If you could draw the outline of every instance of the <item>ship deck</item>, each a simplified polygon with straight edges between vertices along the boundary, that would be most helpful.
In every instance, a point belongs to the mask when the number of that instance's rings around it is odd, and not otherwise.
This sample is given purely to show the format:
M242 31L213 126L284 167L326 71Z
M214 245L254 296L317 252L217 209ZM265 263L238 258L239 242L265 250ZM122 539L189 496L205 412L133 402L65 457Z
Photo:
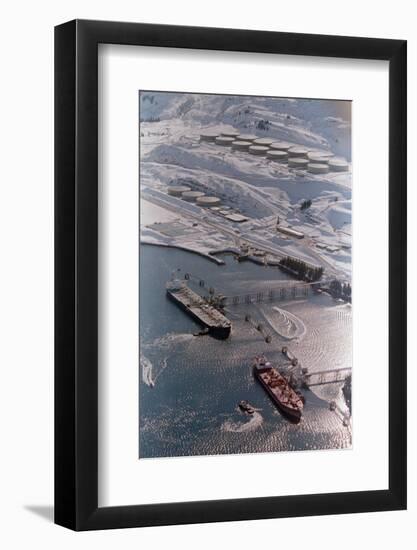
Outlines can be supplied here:
M303 406L301 400L294 390L290 387L288 383L274 368L263 371L259 370L257 373L258 377L262 380L263 383L281 404L291 408L302 410Z
M229 320L216 309L208 304L203 298L186 286L184 286L177 290L170 290L171 293L186 307L202 320L207 326L225 327L230 327L231 324Z

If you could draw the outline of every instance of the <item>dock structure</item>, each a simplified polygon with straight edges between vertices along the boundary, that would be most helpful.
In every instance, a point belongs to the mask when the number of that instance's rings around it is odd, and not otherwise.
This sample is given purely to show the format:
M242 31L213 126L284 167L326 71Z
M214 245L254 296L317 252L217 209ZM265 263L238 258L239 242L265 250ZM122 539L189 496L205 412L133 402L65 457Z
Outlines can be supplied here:
M333 369L324 371L308 372L303 374L303 380L305 384L310 387L311 386L334 383L340 382L344 382L348 376L350 376L352 372L352 368L346 367L345 368Z
M302 385L305 387L309 387L319 385L343 382L352 375L352 369L349 367L343 367L341 368L309 372L307 368L303 368L298 359L285 345L282 349L283 355L287 358L290 364L288 369L297 380L298 385Z
M289 300L306 298L315 287L320 288L320 282L307 283L305 282L288 282L286 281L271 288L260 291L255 291L237 295L227 295L222 298L224 305L244 305L256 303Z
M265 327L264 323L260 322L253 318L252 317L251 315L247 314L245 317L245 322L249 323L252 327L254 329L259 332L266 343L271 343L272 339L271 335Z

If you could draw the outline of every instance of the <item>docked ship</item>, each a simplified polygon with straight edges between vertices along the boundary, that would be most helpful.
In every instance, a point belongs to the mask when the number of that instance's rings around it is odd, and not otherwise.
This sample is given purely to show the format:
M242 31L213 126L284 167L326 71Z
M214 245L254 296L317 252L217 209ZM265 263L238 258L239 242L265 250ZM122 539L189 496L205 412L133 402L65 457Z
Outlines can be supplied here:
M281 375L277 369L273 367L271 363L263 356L255 357L253 371L256 378L266 391L274 403L279 409L282 412L292 420L298 422L301 418L304 404L302 398L291 386L285 377Z
M201 296L188 287L185 281L175 279L167 283L166 290L168 297L197 322L212 336L219 339L227 339L231 332L232 323L228 319L206 299Z

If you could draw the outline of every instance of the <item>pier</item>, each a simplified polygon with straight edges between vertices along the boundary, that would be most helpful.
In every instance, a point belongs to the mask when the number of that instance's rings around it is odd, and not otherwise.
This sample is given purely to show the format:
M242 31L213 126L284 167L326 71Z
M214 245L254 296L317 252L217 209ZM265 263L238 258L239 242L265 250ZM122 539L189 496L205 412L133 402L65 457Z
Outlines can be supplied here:
M299 362L297 357L296 357L284 347L283 352L289 362L287 368L287 372L291 374L299 386L309 387L327 384L340 383L345 382L346 379L351 376L353 370L349 367L312 372L309 372L307 368L303 367Z
M311 386L334 383L340 382L344 382L347 377L351 375L351 368L340 368L338 369L334 369L323 371L319 371L310 373L308 372L303 374L303 380L304 384L310 387Z
M275 286L261 291L254 291L243 294L223 296L222 300L224 305L243 305L266 302L283 301L307 298L313 289L320 288L320 282L313 282L309 283L303 282L283 281Z
M211 296L215 296L222 306L239 305L246 305L258 303L302 299L308 297L312 290L319 289L322 283L321 281L314 282L294 281L290 280L282 281L272 287L258 291L254 290L243 294L229 295L218 294L215 289L211 287L207 287L206 281L188 272L183 275L184 281L192 281L201 288L206 288Z
M302 388L306 389L319 385L345 382L347 378L351 377L352 373L352 369L347 367L313 372L309 373L307 368L303 368L298 359L285 345L282 349L283 355L289 360L289 364L284 370L286 376L294 388ZM339 406L333 399L328 403L330 411L334 412L340 419L345 427L350 427L350 414Z

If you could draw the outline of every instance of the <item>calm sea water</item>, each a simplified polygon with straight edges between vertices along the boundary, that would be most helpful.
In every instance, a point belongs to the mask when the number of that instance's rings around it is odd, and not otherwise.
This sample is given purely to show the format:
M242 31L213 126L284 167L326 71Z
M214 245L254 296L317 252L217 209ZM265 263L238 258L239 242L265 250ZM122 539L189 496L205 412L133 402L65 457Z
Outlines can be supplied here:
M335 400L341 409L346 410L340 383L320 386L305 392L306 402L301 423L296 425L283 418L259 384L254 380L251 367L253 356L263 351L272 362L283 363L282 346L287 345L310 371L314 371L351 366L351 310L349 305L335 303L330 297L317 295L295 301L230 307L226 313L233 323L232 336L223 342L209 336L197 337L192 335L201 328L165 296L165 283L177 268L201 278L218 291L227 294L240 294L247 290L264 289L287 277L276 268L258 266L249 262L238 263L231 257L224 257L227 265L219 266L198 255L174 249L144 245L140 251L140 335L139 430L139 458L348 448L352 442L351 427L344 427L340 414L329 411L329 400ZM246 313L263 323L272 337L271 343L266 343L252 326L244 320ZM257 410L253 416L240 412L238 401L247 399Z

